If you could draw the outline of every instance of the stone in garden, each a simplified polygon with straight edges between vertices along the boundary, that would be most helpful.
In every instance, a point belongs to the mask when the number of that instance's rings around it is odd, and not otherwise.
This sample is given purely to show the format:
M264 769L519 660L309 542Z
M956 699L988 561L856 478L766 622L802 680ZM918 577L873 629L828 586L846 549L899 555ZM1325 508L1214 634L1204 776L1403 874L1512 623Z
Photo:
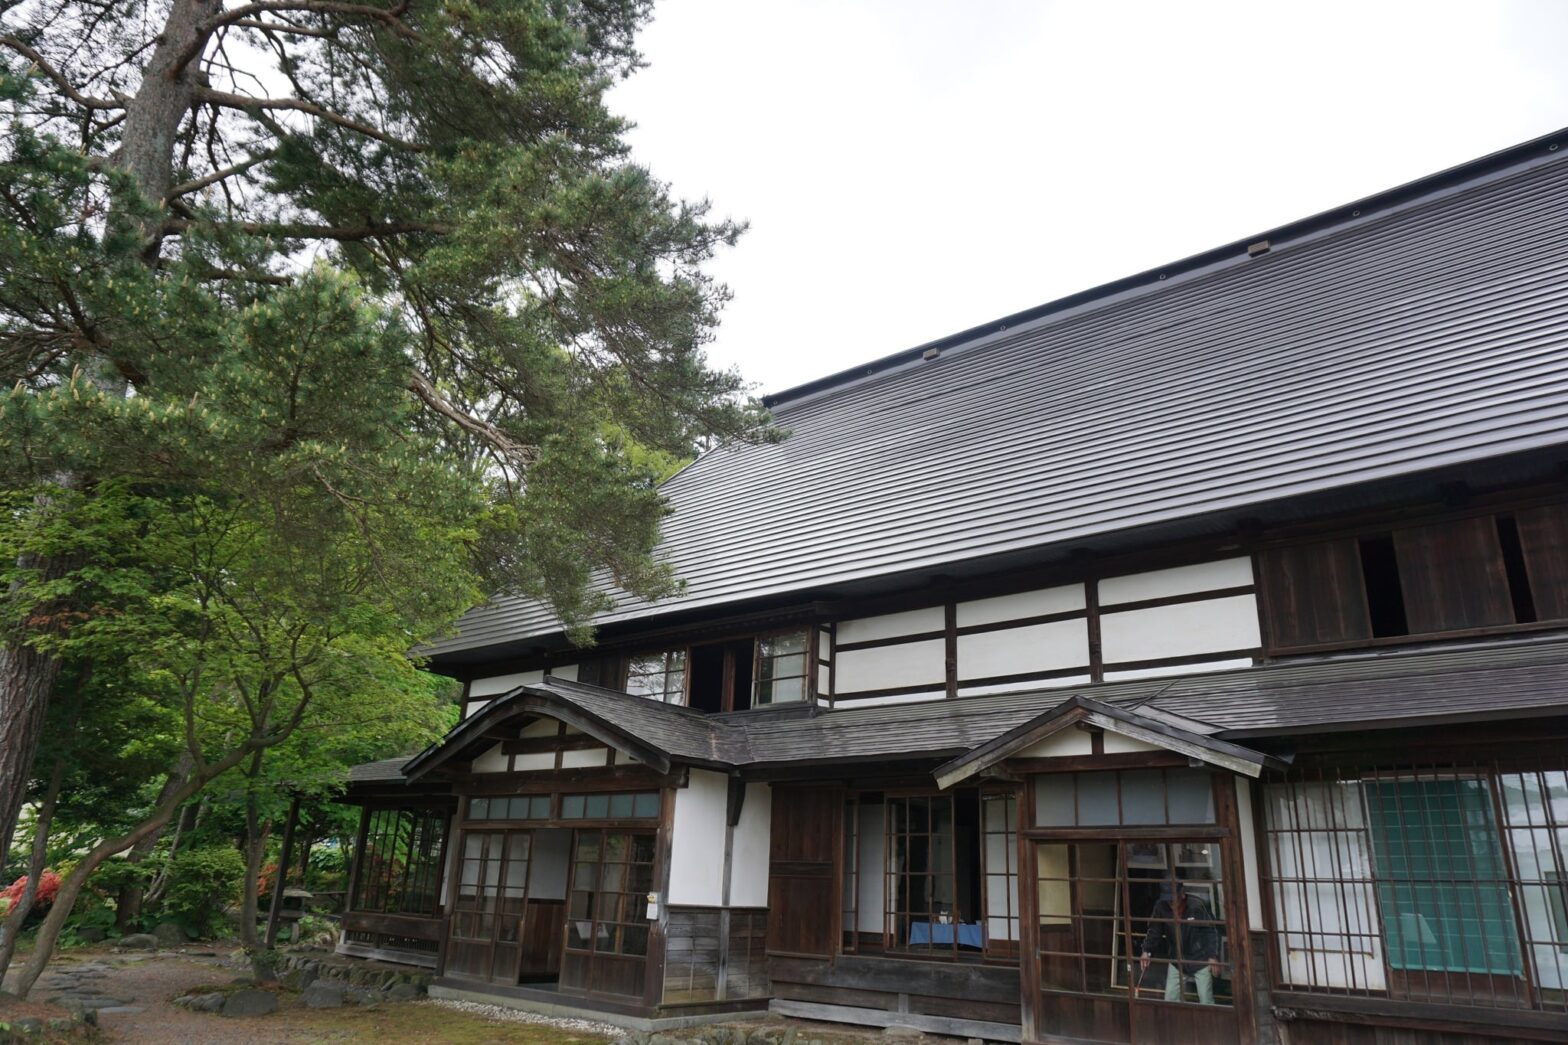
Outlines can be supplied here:
M301 996L305 1005L310 1008L337 1008L342 1006L344 1002L344 992L342 988L336 986L325 980L316 980L308 985Z
M77 938L86 943L98 943L103 941L106 937L106 932L102 928L94 927L84 927L76 931Z
M152 933L161 947L168 948L183 946L189 942L188 936L180 926L172 922L163 922L156 925Z
M35 1017L23 1017L13 1022L13 1029L24 1034L33 1035L42 1033L44 1029L44 1023L42 1019Z
M127 950L157 950L159 943L158 938L151 934L142 933L128 935L121 938L116 945L116 949Z
M143 1011L143 1007L131 1005L117 1005L101 1008L99 1011L100 1015L126 1015L139 1013Z
M344 997L347 1002L363 1007L373 1007L380 1001L382 997L378 991L373 990L362 987L351 987L344 991Z
M190 1007L196 1011L209 1012L220 1012L224 1007L227 997L221 992L212 992L196 996L192 999Z
M417 999L425 993L416 985L406 982L401 982L394 985L387 990L386 994L389 1000L396 1001L405 1001Z
M262 990L250 989L237 991L228 995L223 1006L222 1013L225 1017L247 1017L265 1015L277 1010L278 1000L275 994Z
M303 991L317 978L316 973L308 968L296 967L288 970L280 977L280 981L284 987L296 991Z

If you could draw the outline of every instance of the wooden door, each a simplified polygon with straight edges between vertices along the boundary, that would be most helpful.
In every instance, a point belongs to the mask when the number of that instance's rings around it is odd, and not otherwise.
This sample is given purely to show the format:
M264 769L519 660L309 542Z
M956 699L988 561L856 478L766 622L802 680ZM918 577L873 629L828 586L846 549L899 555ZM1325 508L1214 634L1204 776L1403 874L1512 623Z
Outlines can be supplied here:
M654 861L657 848L655 832L607 829L577 829L573 842L560 981L562 990L626 997L641 997L644 993L651 922L647 918L647 897L654 887Z
M1238 956L1233 939L1226 842L1214 838L1173 842L1168 837L1155 841L1128 839L1034 841L1025 872L1033 878L1033 915L1024 930L1026 954L1025 989L1033 992L1033 1026L1024 1028L1027 1040L1085 1039L1106 1042L1235 1042L1241 1040L1238 1009L1230 992ZM1172 904L1176 891L1185 896L1181 905Z
M453 902L446 967L449 974L501 983L517 983L519 963L519 942L525 908L532 843L531 831L471 830L462 833L456 894Z
M774 787L772 795L767 949L769 953L792 956L829 957L835 954L840 939L841 905L839 901L844 793L837 787L790 788Z

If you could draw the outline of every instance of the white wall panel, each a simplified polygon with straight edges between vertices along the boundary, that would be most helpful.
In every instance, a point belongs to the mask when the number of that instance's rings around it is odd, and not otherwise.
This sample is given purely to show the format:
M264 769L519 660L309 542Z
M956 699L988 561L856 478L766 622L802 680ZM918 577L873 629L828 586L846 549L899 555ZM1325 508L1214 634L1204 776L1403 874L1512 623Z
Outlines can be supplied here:
M687 787L676 790L671 849L671 865L668 904L721 905L727 805L727 780L723 774L705 770L691 769Z
M837 652L835 666L835 685L837 694L853 693L858 690L871 690L928 684L940 687L945 684L945 643L942 638L870 649Z
M470 717L482 710L493 701L482 700L471 703L465 704L463 714L464 718Z
M1104 752L1108 754L1119 753L1138 753L1165 750L1157 745L1107 730L1103 736L1103 744Z
M956 609L956 625L961 627L1082 610L1086 607L1084 585L1075 584L1013 594L1004 596L958 603Z
M1101 630L1103 658L1106 664L1254 648L1261 645L1256 599L1252 594L1120 612L1101 613Z
M1045 758L1087 755L1092 753L1090 735L1086 731L1071 727L1067 727L1018 752L1014 757L1031 758Z
M946 699L945 688L935 690L913 693L860 698L847 698L841 695L834 698L834 708L839 710L886 705L916 703Z
M732 867L730 893L730 905L740 907L766 907L768 902L768 882L771 820L771 789L766 783L749 783L747 787L740 820L735 829L732 844Z
M972 679L1085 666L1089 663L1088 627L1084 618L957 636L957 666L959 679Z
M1067 689L1089 685L1092 680L1088 674L1038 680L1031 680L975 686L959 686L958 697L976 697L1002 693L1057 689ZM1065 693L1061 699L1065 699Z
M1247 899L1249 930L1264 931L1262 911L1261 880L1256 843L1257 837L1253 821L1254 813L1250 781L1237 775L1234 779L1237 796L1237 818Z
M506 772L509 767L509 757L503 753L501 745L497 743L476 758L472 765L472 771L476 773L485 773Z
M571 681L576 681L578 677L578 665L574 663L570 664L557 666L549 669L548 673L554 677Z
M519 736L524 738L553 737L559 733L559 721L549 718L538 718L526 724L519 731ZM568 734L576 731L568 727Z
M562 752L561 764L563 769L594 767L604 767L608 761L608 748L592 748L579 750L570 750Z
M544 675L543 669L472 680L468 695L470 699L478 697L496 696L522 685L542 682Z
M1250 658L1233 658L1205 662L1113 671L1107 671L1104 678L1108 682L1175 676L1252 667L1255 662Z
M945 626L944 608L939 605L920 609L874 617L838 622L837 627L837 641L839 645L892 638L907 635L942 631Z
M1250 558L1244 556L1234 558L1103 579L1099 583L1099 603L1102 607L1116 604L1250 585L1254 582Z
M555 759L554 752L534 752L521 754L514 756L514 766L516 771L536 771L553 770L555 766Z

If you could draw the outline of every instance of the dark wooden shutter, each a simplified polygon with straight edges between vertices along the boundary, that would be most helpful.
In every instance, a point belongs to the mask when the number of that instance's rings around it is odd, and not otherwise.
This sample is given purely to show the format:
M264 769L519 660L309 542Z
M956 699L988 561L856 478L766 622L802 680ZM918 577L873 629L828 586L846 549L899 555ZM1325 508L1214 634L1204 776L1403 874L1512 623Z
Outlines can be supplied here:
M1394 530L1393 535L1410 634L1419 634L1513 624L1513 607L1494 517L1480 516Z
M769 879L768 952L774 954L819 957L833 956L839 937L839 851L844 795L837 787L774 787L772 794L772 810Z
M1367 640L1372 634L1357 543L1353 537L1301 545L1263 549L1258 557L1271 648L1282 649Z
M1516 520L1537 619L1543 621L1568 619L1568 505L1550 505L1516 512Z

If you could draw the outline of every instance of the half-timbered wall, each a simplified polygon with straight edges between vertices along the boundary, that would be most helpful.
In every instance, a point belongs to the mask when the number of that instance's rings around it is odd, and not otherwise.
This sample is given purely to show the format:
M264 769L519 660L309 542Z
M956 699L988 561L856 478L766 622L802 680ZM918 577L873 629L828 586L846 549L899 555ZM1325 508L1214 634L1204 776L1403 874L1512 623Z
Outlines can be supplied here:
M818 689L836 706L919 701L1251 665L1262 648L1251 559L1237 557L964 601L956 601L870 617L837 621L828 632L827 685Z
M542 682L547 672L544 668L471 680L467 688L464 704L464 718L481 710L495 698L519 686ZM552 676L573 681L577 679L577 664L569 664L549 668L548 673Z

